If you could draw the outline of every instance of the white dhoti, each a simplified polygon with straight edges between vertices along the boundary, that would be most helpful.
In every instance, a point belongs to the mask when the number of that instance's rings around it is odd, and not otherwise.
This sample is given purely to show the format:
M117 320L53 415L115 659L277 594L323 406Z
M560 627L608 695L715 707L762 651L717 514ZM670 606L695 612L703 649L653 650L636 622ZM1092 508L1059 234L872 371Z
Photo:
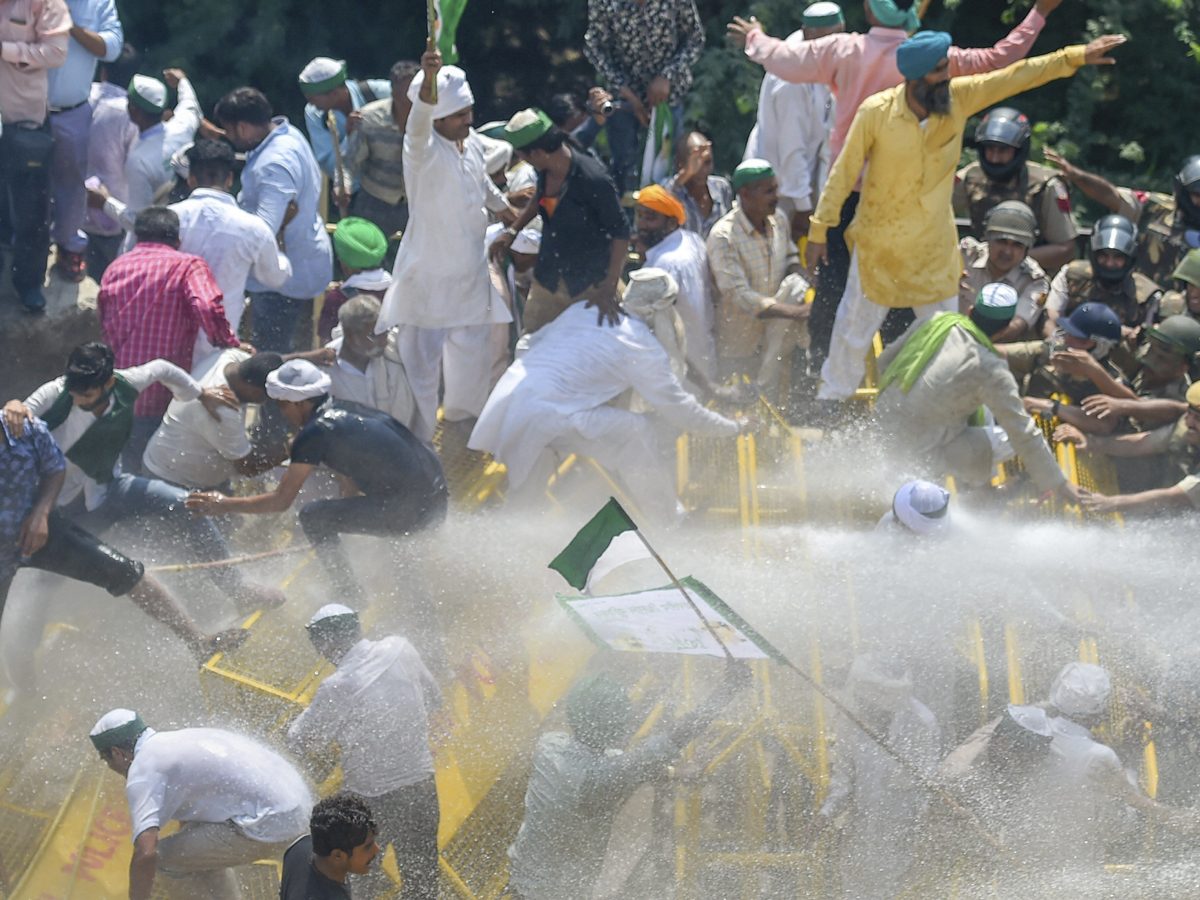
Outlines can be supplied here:
M853 251L846 286L837 310L831 341L829 354L821 370L821 383L816 397L821 400L846 400L853 396L861 383L865 372L865 357L874 337L892 308L872 302L864 295L859 274L858 253ZM939 311L958 312L958 299L956 295L942 301L913 307L914 312L918 318Z
M439 385L444 377L443 413L447 422L477 418L485 405L492 383L493 349L493 324L483 324L445 328L426 328L410 325L402 326L397 337L399 350L415 400L418 412L414 433L423 440L431 441L437 422L438 396Z

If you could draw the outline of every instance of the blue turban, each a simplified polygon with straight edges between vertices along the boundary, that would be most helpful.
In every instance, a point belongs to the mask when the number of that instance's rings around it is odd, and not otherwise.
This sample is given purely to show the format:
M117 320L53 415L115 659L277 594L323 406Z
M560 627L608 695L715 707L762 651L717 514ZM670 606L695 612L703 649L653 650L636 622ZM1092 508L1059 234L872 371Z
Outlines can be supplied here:
M906 80L916 80L922 78L933 70L947 54L952 42L951 34L945 32L923 31L915 34L900 44L896 54L897 67Z

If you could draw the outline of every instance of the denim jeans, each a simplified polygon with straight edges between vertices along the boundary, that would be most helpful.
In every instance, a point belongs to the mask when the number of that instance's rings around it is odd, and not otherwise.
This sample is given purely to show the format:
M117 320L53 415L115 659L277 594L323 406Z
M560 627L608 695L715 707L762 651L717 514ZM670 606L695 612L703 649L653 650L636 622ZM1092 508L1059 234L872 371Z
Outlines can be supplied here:
M611 153L610 171L618 193L622 196L639 188L642 162L642 141L644 130L626 103L617 104L612 115L608 117L606 124L607 136ZM683 121L683 104L671 106L674 134L681 134Z
M0 179L0 213L13 244L13 286L18 292L42 286L45 279L50 240L50 167L48 159L46 165L22 167L18 170L10 169ZM7 143L0 140L0 150L7 152Z
M252 344L260 351L272 351L286 354L300 350L312 350L311 327L312 301L286 297L277 291L249 292L252 330ZM307 342L297 341L297 334L302 328L302 321L307 314L309 322L309 338Z
M189 492L162 481L130 475L122 475L108 486L106 498L99 507L76 517L76 523L98 535L116 523L133 518L143 526L147 543L162 546L171 539L172 533L164 533L164 527L183 538L190 552L190 561L205 562L228 558L229 552L223 536L211 517L194 517L183 506ZM215 567L206 571L221 590L232 592L242 588L242 578L234 567Z

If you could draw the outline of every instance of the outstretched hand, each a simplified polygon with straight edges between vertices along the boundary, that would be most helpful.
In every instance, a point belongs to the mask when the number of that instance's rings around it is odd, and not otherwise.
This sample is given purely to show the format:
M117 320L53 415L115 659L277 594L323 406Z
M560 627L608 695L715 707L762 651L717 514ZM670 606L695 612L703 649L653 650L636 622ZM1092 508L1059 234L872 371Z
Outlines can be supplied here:
M727 25L727 39L736 46L744 47L751 31L764 31L760 22L752 15L748 21L735 15L733 22Z
M1092 65L1113 65L1117 61L1105 54L1129 40L1126 36L1118 34L1108 34L1091 41L1086 47L1085 58L1085 64Z

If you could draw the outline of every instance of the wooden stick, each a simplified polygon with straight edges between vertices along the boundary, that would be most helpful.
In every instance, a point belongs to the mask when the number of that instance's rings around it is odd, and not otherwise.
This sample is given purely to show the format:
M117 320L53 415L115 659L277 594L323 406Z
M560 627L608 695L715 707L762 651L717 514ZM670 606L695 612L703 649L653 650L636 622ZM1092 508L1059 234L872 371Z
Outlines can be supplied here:
M333 146L335 161L335 176L337 180L337 186L340 190L338 195L343 195L346 190L344 166L340 146L340 135L337 128L334 111L330 109L326 114L327 127L333 139ZM348 207L348 201L346 205L338 204L339 209L344 213Z
M437 26L438 22L435 4L435 0L428 0L427 15L429 50L437 49ZM436 105L438 101L436 75L430 85L430 95L432 99L432 103Z
M197 570L230 566L248 563L283 555L307 551L311 549L308 545L300 545L244 556L199 563L166 565L146 568L145 573L164 573Z

